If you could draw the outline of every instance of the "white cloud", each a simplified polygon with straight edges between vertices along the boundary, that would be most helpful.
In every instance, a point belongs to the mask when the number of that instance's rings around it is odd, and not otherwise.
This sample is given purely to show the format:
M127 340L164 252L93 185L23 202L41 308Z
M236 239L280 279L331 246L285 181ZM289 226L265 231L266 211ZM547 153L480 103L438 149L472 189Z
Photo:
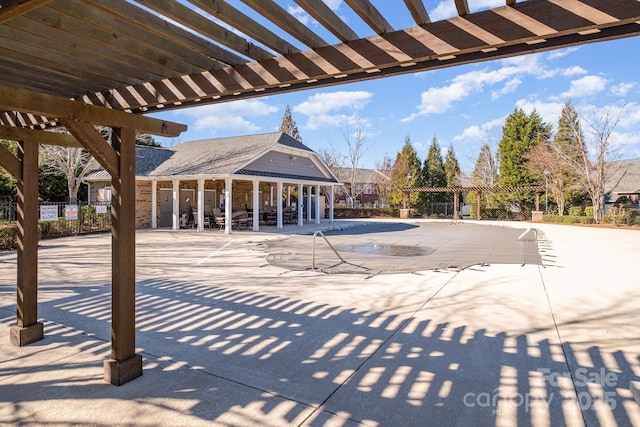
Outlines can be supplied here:
M324 2L329 8L335 12L336 11L337 11L342 4L343 2L343 0L323 0Z
M573 99L590 96L601 92L605 90L607 84L607 80L598 76L588 75L576 80L571 81L569 90L560 95L561 98L569 99L569 98Z
M460 135L454 136L453 141L473 142L480 141L486 141L491 134L497 129L499 129L503 126L505 118L501 117L485 123L479 126L477 125L471 126L465 129Z
M579 66L572 66L561 71L561 75L568 77L587 74L586 70Z
M298 6L293 6L289 5L287 8L288 12L304 25L308 25L310 20L311 20L311 17L302 7Z
M506 82L504 86L500 89L491 93L491 99L495 101L504 95L515 92L516 89L522 84L522 80L516 78L510 80Z
M529 101L531 100L521 100L516 102L516 107L522 109L526 114L530 114L535 110L542 119L545 122L554 126L556 125L560 116L564 103L565 102L544 102L537 100Z
M509 79L518 74L522 73L530 68L530 62L525 62L524 68L510 65L505 66L496 70L473 71L456 76L449 85L437 88L430 88L421 94L421 102L417 109L418 111L400 120L403 122L410 122L421 116L426 116L432 114L441 114L450 110L456 102L482 91L485 86L499 83ZM518 83L514 79L514 84Z
M634 83L623 83L625 82L618 84L611 87L611 92L616 95L624 97L628 95L631 91L637 87L637 83L633 82Z
M222 104L215 104L191 108L183 110L182 114L189 116L193 118L196 129L201 130L208 130L227 129L247 131L256 131L261 129L261 127L252 122L250 118L258 118L267 116L278 111L278 107L272 106L260 100L241 100Z
M345 125L351 126L356 125L362 127L367 126L368 121L361 118L357 112L363 110L366 105L372 101L374 94L370 92L362 91L336 91L338 92L321 93L312 95L303 102L293 107L293 111L307 116L308 120L304 128L313 130L322 128L324 126L336 126L341 127Z

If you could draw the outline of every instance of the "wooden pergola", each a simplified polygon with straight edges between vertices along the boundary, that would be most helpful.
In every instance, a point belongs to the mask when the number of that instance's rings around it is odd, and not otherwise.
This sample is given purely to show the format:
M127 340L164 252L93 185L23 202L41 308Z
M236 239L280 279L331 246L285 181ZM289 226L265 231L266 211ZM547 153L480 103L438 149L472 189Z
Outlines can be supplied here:
M453 217L455 219L459 218L460 193L477 192L478 196L476 200L476 219L481 220L481 198L482 194L495 193L511 193L522 192L535 193L536 196L535 205L536 212L540 210L540 193L545 191L545 186L520 186L504 187L494 186L490 187L486 186L455 186L451 187L405 187L400 190L409 197L411 193L415 192L422 193L453 193L454 197L453 206L454 206Z
M37 165L39 144L86 147L112 176L113 257L112 304L112 356L105 363L105 381L120 385L142 375L141 357L135 353L135 214L135 132L175 137L187 127L143 116L147 113L341 84L520 55L640 34L640 3L636 0L506 0L503 6L487 10L474 11L474 0L452 0L458 15L441 21L432 21L422 0L397 1L413 22L398 27L369 0L344 0L350 11L366 24L366 33L358 34L321 0L295 0L296 4L319 24L323 31L314 32L285 9L287 2L279 0L187 0L0 0L0 137L18 141L18 156L0 148L0 165L18 180L17 324L11 331L11 343L21 346L43 338L43 328L37 317ZM95 124L114 128L113 145L108 145L96 131ZM47 132L55 127L65 127L71 135Z

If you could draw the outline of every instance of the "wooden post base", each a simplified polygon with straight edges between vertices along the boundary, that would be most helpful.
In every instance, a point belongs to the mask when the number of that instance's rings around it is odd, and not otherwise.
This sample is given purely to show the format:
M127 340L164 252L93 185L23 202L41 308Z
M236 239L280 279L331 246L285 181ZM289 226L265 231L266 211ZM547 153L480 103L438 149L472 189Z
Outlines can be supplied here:
M134 356L122 361L118 361L111 359L104 361L104 380L113 385L119 386L127 383L143 375L142 366L142 356L135 354Z
M25 346L32 343L44 339L43 328L43 324L39 322L35 323L35 324L25 327L14 326L10 328L10 340L13 345L18 347Z

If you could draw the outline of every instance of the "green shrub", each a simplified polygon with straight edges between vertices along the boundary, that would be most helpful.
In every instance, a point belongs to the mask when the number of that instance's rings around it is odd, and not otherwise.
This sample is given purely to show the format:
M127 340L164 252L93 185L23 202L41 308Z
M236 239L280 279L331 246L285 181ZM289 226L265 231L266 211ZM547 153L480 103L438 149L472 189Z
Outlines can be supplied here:
M5 225L0 225L0 250L14 250L17 246L17 224L7 224Z
M592 217L581 216L565 215L563 216L546 214L543 217L543 222L559 223L570 224L592 224L594 221Z
M631 224L631 215L629 211L625 207L621 205L617 205L610 208L607 214L603 218L603 222L617 226Z
M584 214L583 208L580 206L573 206L569 208L568 211L569 216L583 216Z
M593 206L586 206L584 209L584 214L585 216L593 218L594 214L594 210Z

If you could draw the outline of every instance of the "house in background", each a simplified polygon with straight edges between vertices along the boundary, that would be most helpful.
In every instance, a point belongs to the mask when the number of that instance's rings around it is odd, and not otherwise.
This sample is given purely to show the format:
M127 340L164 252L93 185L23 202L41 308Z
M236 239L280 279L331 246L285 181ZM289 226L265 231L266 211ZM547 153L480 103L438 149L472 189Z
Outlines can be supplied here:
M613 162L609 165L612 169L612 173L605 186L606 195L605 200L606 205L613 205L619 203L620 198L625 197L631 202L640 208L640 159L631 159Z
M353 171L351 168L335 167L331 168L335 175L343 184L335 187L335 202L338 206L353 207L386 207L386 193L385 188L390 188L391 179L390 174L376 169L365 169L357 168L355 176L355 180L352 179ZM355 182L355 187L352 187L352 181Z
M136 216L138 228L170 227L174 229L180 228L181 213L189 208L193 213L193 222L200 231L216 217L226 233L231 233L236 213L242 212L247 214L244 222L247 227L258 232L260 225L268 224L282 228L286 222L301 226L306 222L314 221L319 224L325 212L325 198L320 196L322 187L329 196L329 218L333 221L333 188L341 183L313 150L286 134L278 132L264 134L212 139L188 142L169 148L136 146ZM104 169L98 169L84 177L89 187L89 202L109 202L111 197L110 176Z

